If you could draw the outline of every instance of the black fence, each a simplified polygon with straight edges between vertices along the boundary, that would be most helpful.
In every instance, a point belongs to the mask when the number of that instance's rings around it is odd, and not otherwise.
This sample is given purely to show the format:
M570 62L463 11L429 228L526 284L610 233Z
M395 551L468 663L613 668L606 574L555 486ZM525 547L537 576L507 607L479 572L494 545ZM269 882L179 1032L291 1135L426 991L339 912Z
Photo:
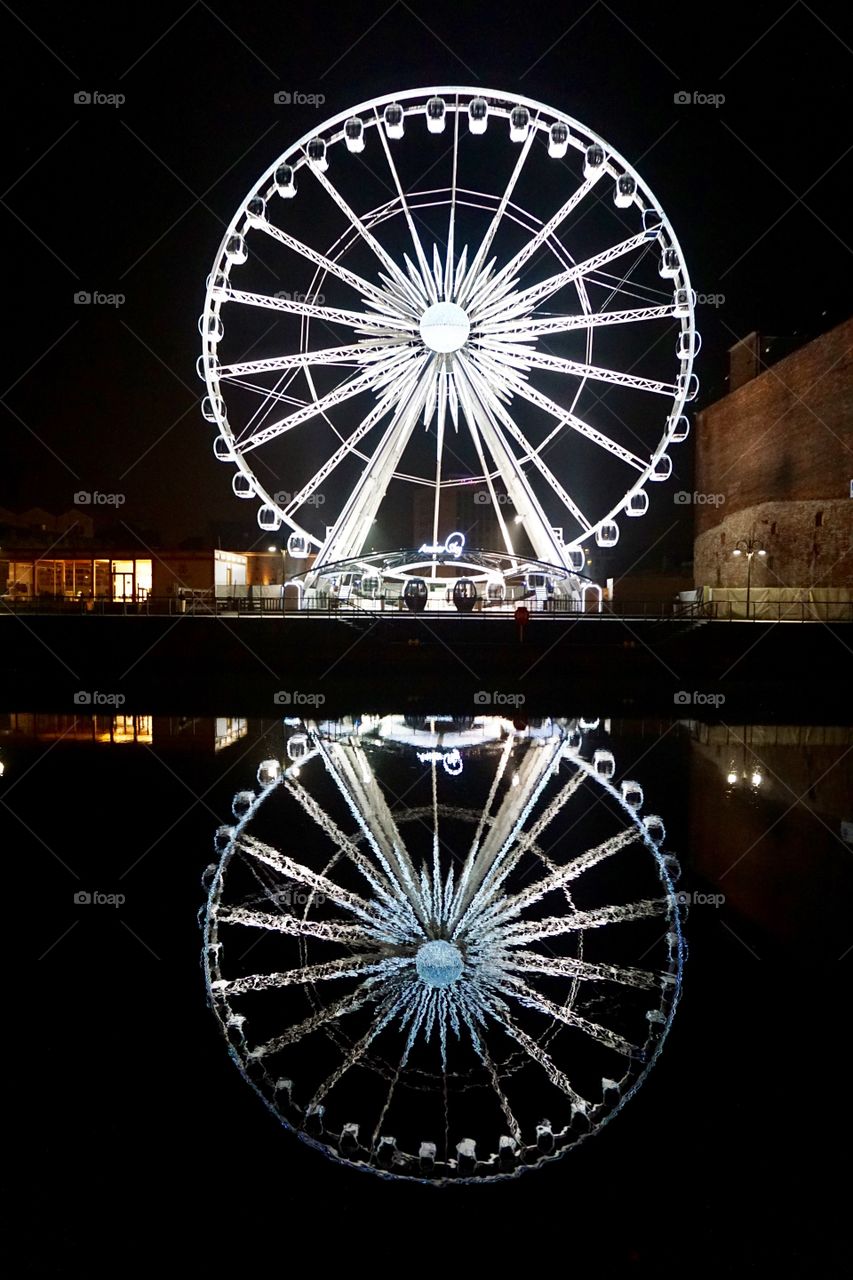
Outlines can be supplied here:
M410 612L401 597L371 601L342 600L331 595L301 601L276 595L248 596L213 595L209 592L193 592L181 597L154 597L133 601L98 599L73 600L43 596L32 599L0 599L0 613L25 616L50 614L96 616L227 616L231 617L274 616L287 618L330 617L345 621L400 617L494 617L513 622L515 609L522 606L528 609L532 619L635 620L675 620L700 624L707 621L784 623L791 622L853 622L853 601L839 601L816 598L802 601L750 602L748 615L743 601L686 602L681 600L617 601L612 602L588 600L585 608L577 602L551 599L544 601L522 597L509 602L493 602L479 598L471 611L459 612L450 604L428 602L423 614Z

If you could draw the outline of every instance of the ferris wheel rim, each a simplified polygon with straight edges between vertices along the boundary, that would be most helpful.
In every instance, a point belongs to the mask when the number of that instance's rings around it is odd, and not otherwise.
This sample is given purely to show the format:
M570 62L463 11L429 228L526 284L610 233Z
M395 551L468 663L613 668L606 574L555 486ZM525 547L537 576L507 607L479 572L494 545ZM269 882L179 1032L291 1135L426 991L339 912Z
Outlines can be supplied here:
M468 98L485 98L496 115L508 115L507 104L524 106L538 113L533 125L543 129L547 126L539 123L539 114L551 122L562 121L574 135L602 147L605 155L604 170L614 177L614 164L635 178L637 193L658 218L658 233L677 254L679 279L690 300L689 311L681 316L680 333L695 336L693 296L685 257L671 222L647 182L617 149L589 126L557 108L523 95L488 88L446 85L404 90L375 96L338 113L309 130L277 156L238 207L222 238L214 263L223 263L227 242L245 222L247 206L252 199L268 188L277 168L301 151L300 166L309 163L303 151L312 138L331 135L330 142L340 140L334 130L354 115L373 111L374 119L364 119L363 127L381 129L377 108L394 103L407 104L412 115L425 113L427 97L443 95L452 99L444 105L460 117ZM690 341L686 354L678 354L681 368L665 429L641 474L608 511L562 544L568 549L582 548L584 543L598 537L604 526L614 526L620 514L642 514L648 506L648 497L643 491L645 484L668 477L653 474L670 446L684 437L673 430L683 419L683 411L690 394L696 343ZM307 528L282 511L236 447L230 459L265 506L277 512L279 525L285 525L321 550L324 543ZM212 316L218 317L221 304L213 302L215 266L206 289L203 319L206 325ZM204 378L212 400L221 395L217 378L215 386L210 377L210 361L207 340L202 358L205 362ZM402 193L386 202L391 217L402 212L406 196ZM525 466L538 456L542 443L523 452L520 463ZM237 439L227 426L227 416L218 423L222 437L234 443ZM629 510L634 497L642 494L646 504L642 511ZM587 374L578 387L574 403L585 385ZM364 460L366 455L353 449L353 455ZM495 476L494 466L483 474ZM565 429L565 419L554 431Z
M657 817L642 818L643 799L638 806L628 803L625 788L638 785L624 781L620 790L605 776L596 771L595 760L584 760L582 739L580 748L569 759L593 781L604 788L635 829L646 851L652 855L660 883L669 905L667 918L673 945L668 944L671 985L666 984L665 1016L659 1021L651 1019L647 1044L652 1048L642 1055L640 1068L624 1088L620 1087L617 1101L602 1115L599 1103L594 1125L587 1131L581 1130L572 1140L527 1164L520 1160L509 1172L496 1168L494 1152L485 1163L486 1172L469 1175L453 1172L449 1156L442 1162L445 1167L441 1177L422 1176L412 1171L390 1171L375 1162L379 1147L374 1138L371 1161L350 1159L338 1149L316 1138L286 1116L253 1075L233 1043L228 1043L228 1051L238 1070L276 1119L310 1146L336 1162L388 1179L407 1182L479 1184L511 1180L530 1170L562 1158L615 1118L647 1079L665 1044L681 997L686 948L683 927L682 897L674 887L680 871L671 856L662 851L662 838L656 841L651 834L650 822L661 822ZM210 881L203 925L203 966L208 1000L228 1041L227 1028L221 1015L211 970L211 955L218 973L222 945L218 940L218 910L226 873L237 851L239 836L264 804L294 772L319 755L317 749L281 771L278 777L260 790L234 827L226 828L230 836ZM465 810L472 822L480 815L478 810ZM217 919L216 942L212 941L211 923ZM336 849L329 864L339 861L343 854ZM307 727L312 722L299 721Z

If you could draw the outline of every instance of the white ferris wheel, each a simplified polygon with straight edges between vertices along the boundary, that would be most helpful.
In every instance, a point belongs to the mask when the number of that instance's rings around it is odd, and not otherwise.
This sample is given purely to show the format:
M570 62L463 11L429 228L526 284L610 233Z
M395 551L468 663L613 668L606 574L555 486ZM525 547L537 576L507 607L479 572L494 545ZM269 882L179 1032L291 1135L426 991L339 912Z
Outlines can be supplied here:
M209 1000L239 1071L283 1124L330 1158L382 1176L439 1183L502 1180L557 1159L600 1130L640 1088L663 1048L679 1000L685 954L677 859L666 851L663 818L644 813L643 785L618 773L616 757L601 741L600 721L544 719L520 726L499 715L472 718L380 716L321 722L286 719L284 751L258 766L257 786L234 795L232 823L216 832L217 861L205 870L204 965ZM396 789L406 776L405 801Z
M391 571L400 577L414 570L440 576L450 532L500 554L503 574L515 573L525 557L578 574L595 548L615 545L622 521L647 512L650 486L672 474L671 446L688 436L684 405L696 396L694 296L681 249L660 204L635 169L604 140L564 113L515 94L445 85L377 97L329 119L296 141L268 168L240 206L225 233L207 283L199 371L207 385L202 414L215 427L214 454L234 467L233 490L237 497L257 501L260 529L285 534L290 555L312 558L312 575L399 543L385 514L401 510L398 491L415 491L424 537ZM458 540L450 559L461 564Z

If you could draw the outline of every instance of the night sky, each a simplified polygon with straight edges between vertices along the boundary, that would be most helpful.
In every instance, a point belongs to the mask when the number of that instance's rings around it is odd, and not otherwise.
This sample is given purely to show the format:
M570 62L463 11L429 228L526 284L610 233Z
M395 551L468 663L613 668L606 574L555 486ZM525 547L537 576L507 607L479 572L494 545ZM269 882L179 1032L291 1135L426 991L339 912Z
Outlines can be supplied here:
M753 328L770 335L813 337L850 313L850 250L846 243L850 181L848 126L853 43L834 4L634 4L408 5L402 1L351 6L196 3L186 6L2 5L11 69L4 80L7 108L3 185L4 265L13 286L7 316L2 405L8 457L1 469L0 505L67 510L78 488L127 495L119 517L166 545L232 520L256 540L255 503L239 503L230 492L231 470L213 462L195 368L204 285L225 224L263 170L307 128L371 95L436 83L480 84L529 95L579 118L635 163L674 222L698 293L725 296L723 306L699 306L701 407L722 392L728 345ZM676 450L674 480L652 491L652 508L636 535L645 546L664 535L648 567L669 547L677 560L690 555L690 510L672 506L672 490L691 486L691 445ZM322 107L274 104L281 89L326 97ZM124 296L123 305L74 305L80 290ZM125 96L122 105L74 102L79 92ZM726 96L723 104L674 102L677 92Z

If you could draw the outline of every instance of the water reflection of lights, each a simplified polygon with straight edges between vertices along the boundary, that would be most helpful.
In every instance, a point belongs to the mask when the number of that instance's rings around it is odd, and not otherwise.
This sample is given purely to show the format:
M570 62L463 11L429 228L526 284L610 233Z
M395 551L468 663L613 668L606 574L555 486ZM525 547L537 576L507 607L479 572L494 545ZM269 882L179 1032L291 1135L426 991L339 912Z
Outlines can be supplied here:
M500 716L447 720L396 716L288 725L283 761L267 760L258 769L259 792L240 791L234 799L235 824L217 832L218 861L206 872L205 961L209 997L236 1064L270 1108L303 1139L338 1160L388 1176L439 1182L506 1178L561 1155L609 1120L638 1088L661 1049L679 995L684 946L673 883L678 863L663 851L664 825L657 815L641 816L642 787L628 778L615 785L615 754L589 743L578 721L542 719L519 727ZM460 770L466 754L464 797L445 765L455 752ZM406 804L399 803L390 780L407 767Z

